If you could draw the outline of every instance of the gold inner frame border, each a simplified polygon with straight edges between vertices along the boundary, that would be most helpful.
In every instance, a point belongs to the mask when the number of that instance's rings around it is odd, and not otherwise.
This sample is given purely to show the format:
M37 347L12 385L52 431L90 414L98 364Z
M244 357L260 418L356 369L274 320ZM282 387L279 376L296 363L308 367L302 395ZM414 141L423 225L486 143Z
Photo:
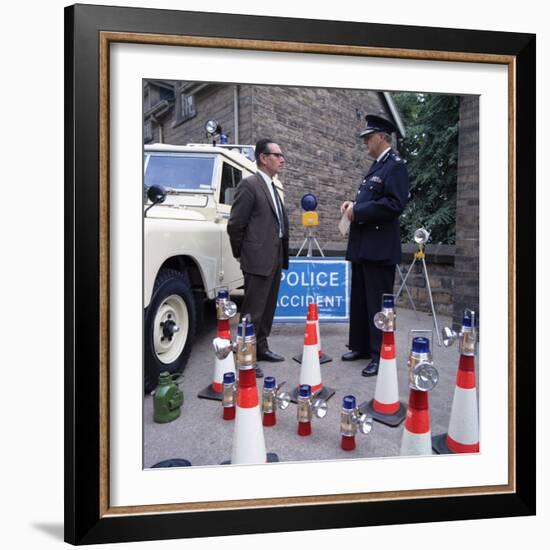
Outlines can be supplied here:
M516 425L515 421L516 385L516 245L515 235L516 217L516 56L491 54L324 44L156 34L111 32L103 32L99 33L100 114L99 121L100 180L99 185L100 204L99 221L100 243L100 397L100 466L99 509L100 517L260 508L267 507L303 506L396 500L514 493L516 489ZM508 366L508 483L504 485L363 493L280 498L269 498L212 502L177 503L172 504L111 507L109 501L109 402L109 222L110 218L109 199L109 117L110 43L126 43L248 50L272 52L307 53L319 54L478 63L507 65L508 71L508 282L509 347Z

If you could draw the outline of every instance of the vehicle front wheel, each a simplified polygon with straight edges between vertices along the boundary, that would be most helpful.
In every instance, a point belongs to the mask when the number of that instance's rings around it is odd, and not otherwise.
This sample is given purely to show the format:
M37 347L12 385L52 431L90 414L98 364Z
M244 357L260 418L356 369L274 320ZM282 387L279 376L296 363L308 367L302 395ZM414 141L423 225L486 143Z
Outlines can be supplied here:
M170 373L182 372L189 357L196 332L197 317L194 297L187 275L171 269L163 269L159 273L155 282L153 293L149 306L145 309L144 330L144 389L147 394L153 391L157 385L160 373L166 371Z

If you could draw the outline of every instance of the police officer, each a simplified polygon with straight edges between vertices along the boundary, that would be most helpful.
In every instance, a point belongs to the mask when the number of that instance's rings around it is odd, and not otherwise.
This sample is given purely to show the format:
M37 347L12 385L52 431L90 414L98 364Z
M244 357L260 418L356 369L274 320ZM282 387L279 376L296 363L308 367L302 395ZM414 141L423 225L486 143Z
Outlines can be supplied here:
M367 377L377 375L382 334L373 324L373 317L381 308L382 294L393 294L395 267L401 260L401 250L399 217L405 207L408 196L409 179L405 163L391 147L391 134L397 130L393 123L377 115L366 115L367 128L359 134L367 148L367 154L375 160L361 184L354 201L345 201L341 206L341 212L351 221L346 259L352 263L351 302L350 306L349 351L342 356L343 361L352 361L362 358L371 359L361 374Z

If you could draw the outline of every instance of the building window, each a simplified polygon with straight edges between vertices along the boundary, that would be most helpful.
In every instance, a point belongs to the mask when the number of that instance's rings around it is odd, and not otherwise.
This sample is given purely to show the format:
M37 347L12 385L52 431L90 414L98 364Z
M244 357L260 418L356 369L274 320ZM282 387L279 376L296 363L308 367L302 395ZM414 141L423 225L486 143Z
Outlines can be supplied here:
M144 124L144 141L145 143L150 142L153 140L153 125L151 120L147 120Z
M146 86L146 88L144 88L144 93L143 108L144 112L147 112L150 108L150 97L149 90Z
M184 94L180 94L180 114L179 118L181 121L189 119L194 117L197 113L195 110L195 96L191 95Z

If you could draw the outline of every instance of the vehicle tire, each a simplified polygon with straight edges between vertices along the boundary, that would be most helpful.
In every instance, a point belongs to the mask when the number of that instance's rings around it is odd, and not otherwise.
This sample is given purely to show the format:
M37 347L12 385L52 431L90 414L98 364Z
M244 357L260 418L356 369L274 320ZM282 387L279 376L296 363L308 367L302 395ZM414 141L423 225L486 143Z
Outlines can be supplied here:
M187 274L171 269L162 269L156 279L151 300L144 313L144 389L147 394L155 389L161 372L177 373L184 370L192 348L197 326L197 316L195 300Z

